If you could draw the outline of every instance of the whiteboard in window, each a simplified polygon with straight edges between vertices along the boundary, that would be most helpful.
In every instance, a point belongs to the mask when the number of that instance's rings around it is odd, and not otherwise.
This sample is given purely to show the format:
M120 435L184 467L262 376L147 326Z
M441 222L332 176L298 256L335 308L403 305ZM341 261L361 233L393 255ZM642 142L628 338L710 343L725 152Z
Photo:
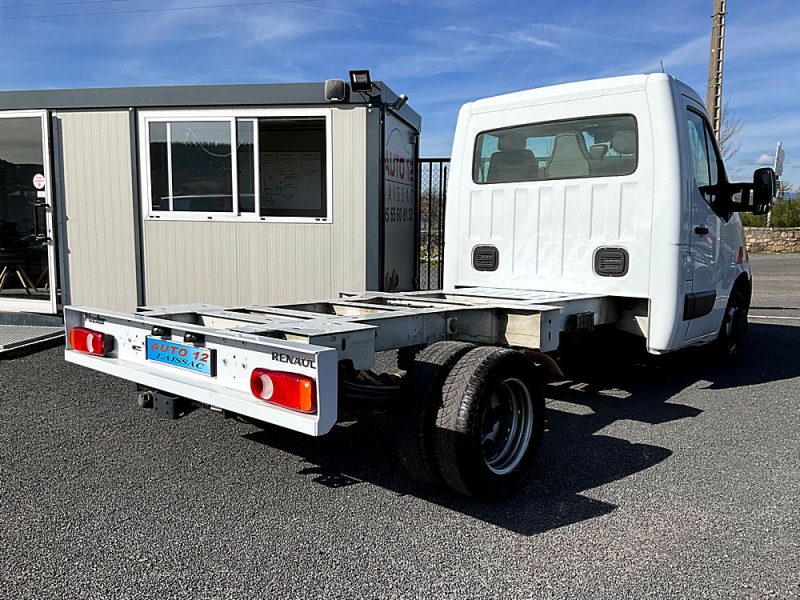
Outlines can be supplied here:
M262 208L279 210L284 209L288 210L319 209L323 202L322 182L322 152L261 152L260 157L262 186L261 201Z

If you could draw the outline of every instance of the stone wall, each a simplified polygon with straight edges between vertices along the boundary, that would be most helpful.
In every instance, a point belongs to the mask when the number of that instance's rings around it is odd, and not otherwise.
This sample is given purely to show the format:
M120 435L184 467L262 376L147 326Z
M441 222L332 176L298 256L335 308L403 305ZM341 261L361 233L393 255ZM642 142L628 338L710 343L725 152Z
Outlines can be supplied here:
M745 227L745 232L747 241L748 251L752 253L767 252L778 252L782 253L793 252L800 252L800 227L786 228Z

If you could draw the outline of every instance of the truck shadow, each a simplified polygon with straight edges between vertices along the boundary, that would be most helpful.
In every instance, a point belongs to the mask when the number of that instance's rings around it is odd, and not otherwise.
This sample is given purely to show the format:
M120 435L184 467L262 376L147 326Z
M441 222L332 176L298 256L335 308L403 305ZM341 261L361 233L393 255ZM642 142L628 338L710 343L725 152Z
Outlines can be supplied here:
M703 410L670 400L688 388L726 389L781 380L800 376L800 361L783 359L782 349L798 347L800 327L752 324L748 336L748 353L734 364L719 364L704 350L690 350L663 357L650 357L633 347L616 349L614 355L586 356L587 364L570 379L545 386L549 406L547 430L534 472L513 497L503 501L485 502L464 498L410 479L396 458L392 442L394 421L387 416L373 415L337 427L325 437L314 439L269 426L245 437L300 457L304 466L297 473L333 490L365 482L405 495L410 495L523 535L532 535L611 513L618 505L587 496L588 490L632 476L662 462L674 454L670 448L628 440L614 435L614 424L624 420L659 425L698 416Z

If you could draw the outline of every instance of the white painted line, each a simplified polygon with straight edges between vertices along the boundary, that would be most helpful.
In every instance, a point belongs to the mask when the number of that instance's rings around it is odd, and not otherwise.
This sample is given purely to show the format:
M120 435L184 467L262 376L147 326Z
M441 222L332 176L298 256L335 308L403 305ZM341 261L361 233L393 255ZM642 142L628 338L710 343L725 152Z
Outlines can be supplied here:
M796 320L800 321L800 317L782 316L755 315L750 314L747 318L762 319L767 319L790 320Z

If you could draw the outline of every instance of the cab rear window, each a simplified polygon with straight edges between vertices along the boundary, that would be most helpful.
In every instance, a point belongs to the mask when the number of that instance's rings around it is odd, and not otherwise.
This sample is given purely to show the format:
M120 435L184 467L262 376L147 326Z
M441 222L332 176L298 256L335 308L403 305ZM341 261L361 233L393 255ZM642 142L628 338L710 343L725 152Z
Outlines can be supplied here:
M473 179L475 183L483 184L629 175L635 171L638 163L638 142L637 123L634 115L609 115L522 125L482 132L476 138L473 168Z

